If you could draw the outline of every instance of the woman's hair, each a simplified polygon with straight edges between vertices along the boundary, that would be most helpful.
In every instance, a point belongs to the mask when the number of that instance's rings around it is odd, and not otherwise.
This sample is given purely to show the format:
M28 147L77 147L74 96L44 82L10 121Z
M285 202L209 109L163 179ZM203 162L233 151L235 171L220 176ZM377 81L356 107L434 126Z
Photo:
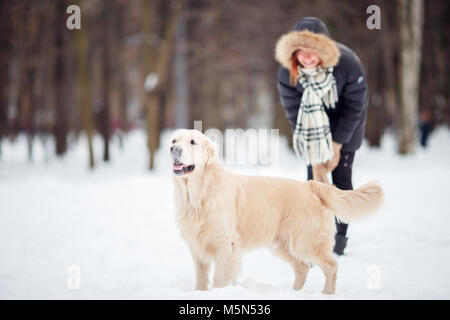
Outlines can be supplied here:
M291 85L295 86L299 76L298 67L300 63L299 64L298 60L295 55L295 51L291 58L290 77L289 75L290 83Z
M299 50L297 50L292 54L291 58L290 77L289 76L291 86L295 86L297 82L299 76L298 67L300 64L297 58L296 57L296 52ZM323 63L321 59L318 65L318 66L323 67Z

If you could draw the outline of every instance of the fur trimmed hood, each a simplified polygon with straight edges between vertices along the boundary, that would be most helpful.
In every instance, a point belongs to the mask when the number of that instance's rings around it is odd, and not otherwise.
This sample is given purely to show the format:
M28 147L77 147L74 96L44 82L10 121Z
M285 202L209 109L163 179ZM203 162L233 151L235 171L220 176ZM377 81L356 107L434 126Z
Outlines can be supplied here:
M281 36L276 44L275 51L275 59L285 68L290 69L292 54L297 50L302 49L314 52L316 54L320 57L324 67L332 67L338 64L340 55L340 51L335 41L329 38L327 29L324 23L316 18L308 17L302 19L294 26L293 30Z

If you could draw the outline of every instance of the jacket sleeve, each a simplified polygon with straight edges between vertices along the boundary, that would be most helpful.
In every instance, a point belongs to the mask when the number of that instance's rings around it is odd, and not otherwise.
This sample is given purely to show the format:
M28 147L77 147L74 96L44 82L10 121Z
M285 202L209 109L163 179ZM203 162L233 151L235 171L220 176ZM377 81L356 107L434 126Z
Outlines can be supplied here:
M353 55L346 63L344 70L346 74L346 82L340 97L341 102L340 109L337 120L337 125L333 135L333 140L341 144L345 144L351 139L356 128L361 121L361 118L364 117L368 102L368 90L367 83L363 68L361 63L356 55Z
M286 117L290 123L292 129L294 130L296 124L299 107L302 95L301 91L295 87L291 86L289 82L289 70L283 67L280 67L278 73L278 80L277 87L280 99L280 102L284 109Z

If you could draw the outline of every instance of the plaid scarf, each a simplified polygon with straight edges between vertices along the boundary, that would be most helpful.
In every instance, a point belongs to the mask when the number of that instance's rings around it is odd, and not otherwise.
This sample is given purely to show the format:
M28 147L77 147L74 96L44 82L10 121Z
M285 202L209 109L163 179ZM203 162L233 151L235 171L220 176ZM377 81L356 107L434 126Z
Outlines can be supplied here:
M300 76L298 80L304 89L300 105L293 137L293 143L294 149L297 155L304 158L307 165L313 165L319 163L325 163L333 158L332 138L328 117L324 108L334 108L338 100L336 81L332 73L334 67L324 68L307 69L299 68L299 72Z

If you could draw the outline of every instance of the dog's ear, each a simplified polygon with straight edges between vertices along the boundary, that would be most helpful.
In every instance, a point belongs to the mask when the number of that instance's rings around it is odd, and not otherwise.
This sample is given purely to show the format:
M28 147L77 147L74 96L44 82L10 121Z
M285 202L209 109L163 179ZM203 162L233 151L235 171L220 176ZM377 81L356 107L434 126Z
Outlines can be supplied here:
M218 159L216 147L215 143L210 139L207 137L206 136L205 145L206 149L207 157L205 164L207 165L215 163L218 163Z

